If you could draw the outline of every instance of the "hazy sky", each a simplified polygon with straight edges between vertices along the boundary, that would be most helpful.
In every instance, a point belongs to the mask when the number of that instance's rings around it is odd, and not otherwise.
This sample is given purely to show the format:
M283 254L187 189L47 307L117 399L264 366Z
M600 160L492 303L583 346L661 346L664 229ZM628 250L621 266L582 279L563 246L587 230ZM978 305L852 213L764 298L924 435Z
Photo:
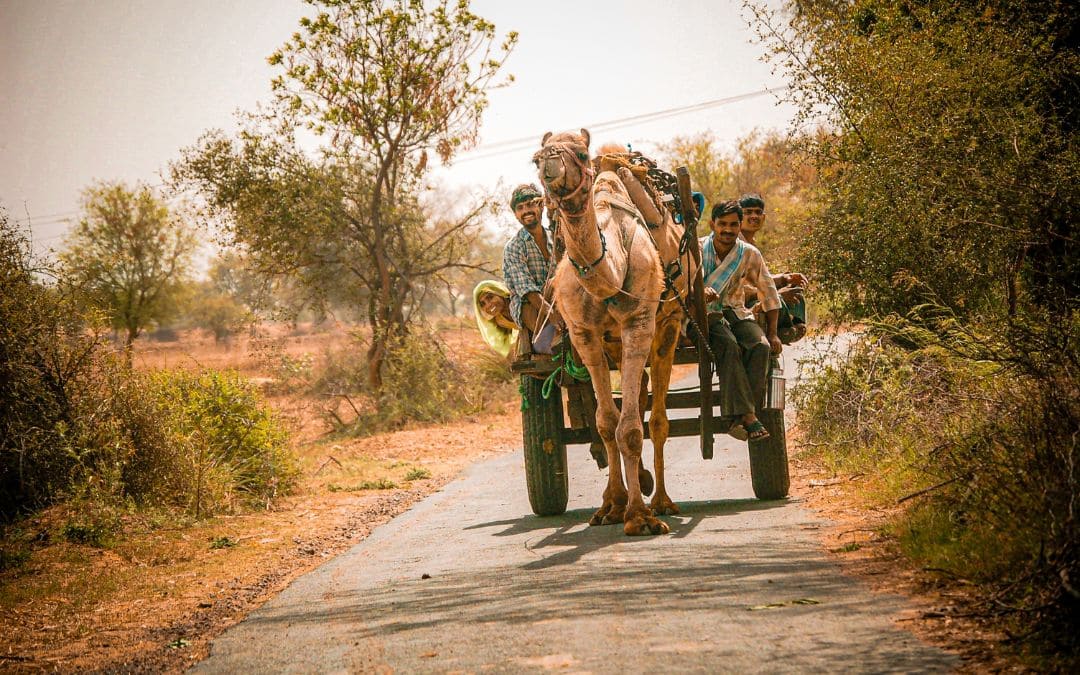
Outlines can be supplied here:
M0 0L0 205L21 222L28 216L39 247L55 246L77 212L81 189L102 178L159 183L168 163L209 128L235 129L233 113L269 99L269 80L275 72L265 58L288 38L311 7L293 0ZM492 92L481 133L481 148L436 173L450 184L510 185L535 179L530 147L494 155L485 146L511 140L541 136L545 131L581 127L783 86L762 61L739 1L707 0L545 0L473 0L473 11L494 22L500 34L517 29L521 38L505 69L517 78L513 85ZM594 143L617 140L648 152L653 142L710 129L727 147L754 128L787 127L792 111L768 95L594 134Z

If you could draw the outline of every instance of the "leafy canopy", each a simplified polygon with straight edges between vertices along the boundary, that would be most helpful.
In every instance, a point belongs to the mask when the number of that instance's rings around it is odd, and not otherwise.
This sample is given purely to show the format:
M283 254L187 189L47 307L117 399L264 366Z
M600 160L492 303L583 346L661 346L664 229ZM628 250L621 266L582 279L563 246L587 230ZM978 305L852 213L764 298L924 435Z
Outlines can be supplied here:
M60 260L63 278L79 288L91 305L100 309L110 318L114 328L126 330L128 347L147 326L168 316L175 308L174 300L186 280L196 245L196 239L189 226L153 194L149 187L139 186L133 189L119 182L103 182L87 189L83 195L83 216L67 238Z
M757 26L772 51L773 62L789 77L802 124L824 124L828 133L809 138L807 149L818 159L822 184L817 209L810 220L803 263L818 281L817 290L853 318L903 312L922 300L911 292L915 285L931 289L951 308L965 315L1024 305L1058 306L1078 291L1074 223L1080 192L1076 99L1080 54L1075 48L1077 11L1051 1L985 0L971 3L864 0L849 2L802 0L785 17L757 8Z

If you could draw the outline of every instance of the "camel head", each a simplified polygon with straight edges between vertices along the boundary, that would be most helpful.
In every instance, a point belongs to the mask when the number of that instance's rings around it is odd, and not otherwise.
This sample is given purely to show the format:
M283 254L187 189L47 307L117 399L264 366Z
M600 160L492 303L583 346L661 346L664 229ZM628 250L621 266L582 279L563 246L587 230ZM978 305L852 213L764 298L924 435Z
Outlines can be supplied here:
M551 197L564 206L569 206L571 212L582 210L588 198L593 176L593 172L590 165L589 151L590 133L582 128L579 133L567 132L556 134L549 132L543 136L541 149L534 155L533 160L538 169L540 179Z

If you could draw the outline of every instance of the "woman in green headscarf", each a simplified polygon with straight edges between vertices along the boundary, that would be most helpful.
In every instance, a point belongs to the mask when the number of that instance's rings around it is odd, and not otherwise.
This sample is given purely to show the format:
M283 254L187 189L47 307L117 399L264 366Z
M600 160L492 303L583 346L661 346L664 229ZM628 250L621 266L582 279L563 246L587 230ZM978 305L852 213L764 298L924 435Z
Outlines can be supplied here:
M518 337L518 327L510 317L509 302L510 292L502 282L495 280L486 280L480 282L474 289L474 310L479 331L486 343L502 356L508 357Z

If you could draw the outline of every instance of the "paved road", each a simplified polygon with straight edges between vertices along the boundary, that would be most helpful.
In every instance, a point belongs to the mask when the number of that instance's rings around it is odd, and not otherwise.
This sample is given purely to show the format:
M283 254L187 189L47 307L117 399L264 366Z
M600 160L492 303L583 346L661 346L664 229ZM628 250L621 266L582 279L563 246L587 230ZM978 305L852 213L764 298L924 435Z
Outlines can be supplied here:
M746 445L725 437L718 440L714 461L702 461L696 439L672 439L668 460L670 492L684 513L666 519L673 532L665 537L627 538L617 526L589 527L585 522L598 504L604 478L581 445L570 447L571 498L568 513L558 518L533 517L525 493L522 454L514 452L471 467L463 477L378 530L356 547L302 578L215 642L210 657L194 669L206 673L261 672L575 672L612 673L632 671L679 672L930 672L950 670L957 660L896 628L892 618L905 606L900 598L876 594L841 574L820 550L816 535L820 520L796 501L760 502L752 499Z

